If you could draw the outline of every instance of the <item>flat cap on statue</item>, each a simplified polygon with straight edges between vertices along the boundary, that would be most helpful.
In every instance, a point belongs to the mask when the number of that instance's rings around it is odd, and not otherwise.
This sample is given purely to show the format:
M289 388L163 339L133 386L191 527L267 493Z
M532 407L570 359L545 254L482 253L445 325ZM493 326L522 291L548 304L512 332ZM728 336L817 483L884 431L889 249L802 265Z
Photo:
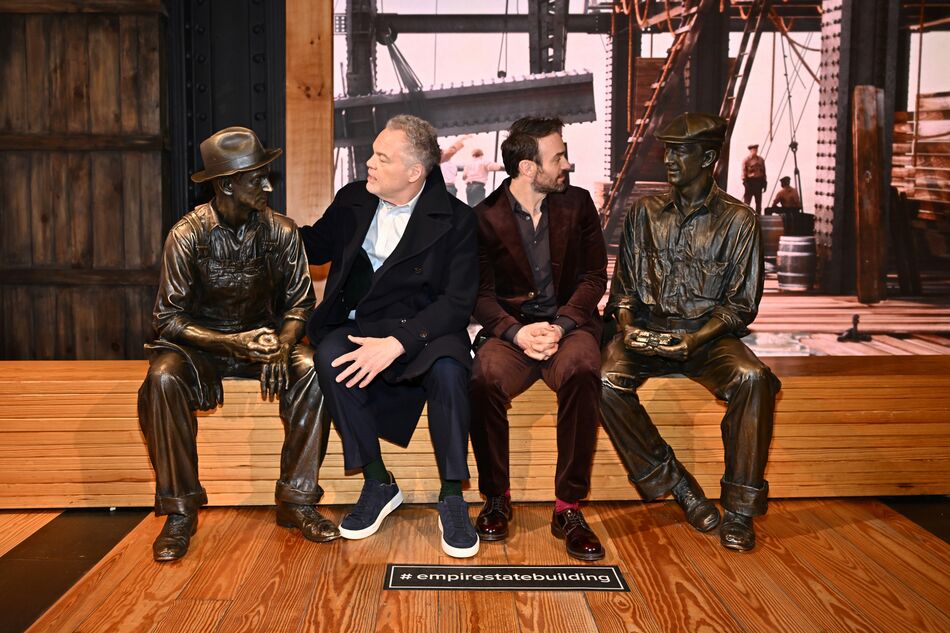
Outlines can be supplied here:
M687 112L679 115L662 125L654 134L656 139L665 143L684 143L705 142L724 143L727 126L726 120L718 116L702 113Z
M204 182L211 179L246 171L251 171L270 163L282 154L282 149L265 149L256 134L248 128L235 126L220 130L201 143L200 148L204 169L192 175L191 179L195 182Z

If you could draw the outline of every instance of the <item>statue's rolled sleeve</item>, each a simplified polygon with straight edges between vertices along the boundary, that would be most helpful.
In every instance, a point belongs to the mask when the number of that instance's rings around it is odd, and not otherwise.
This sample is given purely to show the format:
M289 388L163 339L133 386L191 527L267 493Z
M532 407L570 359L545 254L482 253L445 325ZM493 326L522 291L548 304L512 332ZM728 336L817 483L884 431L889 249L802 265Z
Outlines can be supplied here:
M294 319L302 321L306 323L315 305L315 298L311 279L309 275L308 260L302 241L295 227L283 235L279 246L281 254L280 265L281 270L285 271L285 284L282 320Z
M153 327L158 337L167 340L176 340L183 330L194 322L188 311L193 294L196 275L195 267L196 240L189 226L180 226L170 232L165 242L157 295L153 313Z
M610 293L604 315L606 319L614 318L619 310L637 311L641 304L637 291L635 263L635 251L636 245L634 231L636 217L641 211L639 201L635 208L625 216L620 242L620 247L610 286Z
M723 301L713 309L710 316L724 321L730 332L741 336L748 332L747 326L753 322L756 317L764 286L763 261L757 223L750 215L736 233L736 260L731 269L733 273L727 279Z

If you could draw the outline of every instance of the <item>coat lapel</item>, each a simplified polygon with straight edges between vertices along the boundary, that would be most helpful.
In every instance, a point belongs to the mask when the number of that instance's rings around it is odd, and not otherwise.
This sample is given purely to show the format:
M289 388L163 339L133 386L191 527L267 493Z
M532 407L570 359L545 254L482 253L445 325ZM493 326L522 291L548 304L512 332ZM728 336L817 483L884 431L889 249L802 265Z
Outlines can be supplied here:
M436 168L431 171L404 233L393 252L376 272L374 276L373 287L382 279L389 270L400 263L430 248L451 229L451 208L440 170Z
M347 278L358 253L375 214L379 199L364 189L363 195L350 204L351 213L349 217L352 229L349 239L344 246L340 278L340 288Z
M487 218L503 246L508 251L518 270L528 284L533 287L534 279L530 269L530 265L517 224L517 220L506 192L503 185L493 194L496 198L495 203L486 211Z
M573 225L569 217L569 210L564 208L560 204L563 198L562 194L551 194L547 196L548 210L548 224L550 256L552 267L552 276L555 293L557 293L569 239L568 228Z

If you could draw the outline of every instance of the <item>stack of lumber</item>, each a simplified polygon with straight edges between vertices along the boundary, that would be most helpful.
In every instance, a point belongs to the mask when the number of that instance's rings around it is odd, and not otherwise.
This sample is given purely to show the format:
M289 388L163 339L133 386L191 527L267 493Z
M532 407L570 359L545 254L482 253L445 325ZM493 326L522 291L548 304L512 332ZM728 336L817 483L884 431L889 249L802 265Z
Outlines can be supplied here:
M926 228L936 230L944 239L944 247L950 232L950 91L930 94L920 94L918 102L918 112L895 112L892 184L920 207L916 218L926 224ZM938 252L933 253L946 256L950 252Z
M807 497L950 493L950 356L911 357L887 356L868 361L867 357L781 358L767 359L784 384L778 403L768 476L773 497ZM153 477L136 417L136 393L147 367L144 361L0 361L0 508L147 506L153 502ZM228 380L224 407L200 416L198 435L201 477L213 505L256 505L272 503L282 437L276 403L262 402L255 380ZM682 377L649 380L641 390L641 399L676 452L713 498L718 495L722 466L720 423L725 408L702 387ZM554 395L540 382L516 399L509 413L511 428L511 490L519 501L551 501L556 457L556 403ZM384 457L410 502L433 502L439 488L425 417L407 450L384 444ZM603 429L599 431L590 499L613 500L637 498ZM362 477L343 472L341 444L334 431L320 476L326 503L350 503L358 496ZM476 468L470 455L472 478L466 497L477 500Z

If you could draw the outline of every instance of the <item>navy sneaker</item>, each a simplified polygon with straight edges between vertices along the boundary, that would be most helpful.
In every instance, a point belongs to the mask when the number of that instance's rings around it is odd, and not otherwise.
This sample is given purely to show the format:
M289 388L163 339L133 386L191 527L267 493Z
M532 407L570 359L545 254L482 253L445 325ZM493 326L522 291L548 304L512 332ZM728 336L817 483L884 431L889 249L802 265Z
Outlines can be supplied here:
M437 507L439 514L439 525L441 536L441 546L444 552L450 556L457 558L465 558L474 556L479 550L479 538L470 519L468 511L468 505L461 496L448 496L438 502Z
M380 527L383 520L403 502L403 496L397 485L392 473L389 473L390 483L386 484L375 480L365 480L361 494L355 506L343 519L339 527L340 535L346 539L355 540L366 538L376 533Z

